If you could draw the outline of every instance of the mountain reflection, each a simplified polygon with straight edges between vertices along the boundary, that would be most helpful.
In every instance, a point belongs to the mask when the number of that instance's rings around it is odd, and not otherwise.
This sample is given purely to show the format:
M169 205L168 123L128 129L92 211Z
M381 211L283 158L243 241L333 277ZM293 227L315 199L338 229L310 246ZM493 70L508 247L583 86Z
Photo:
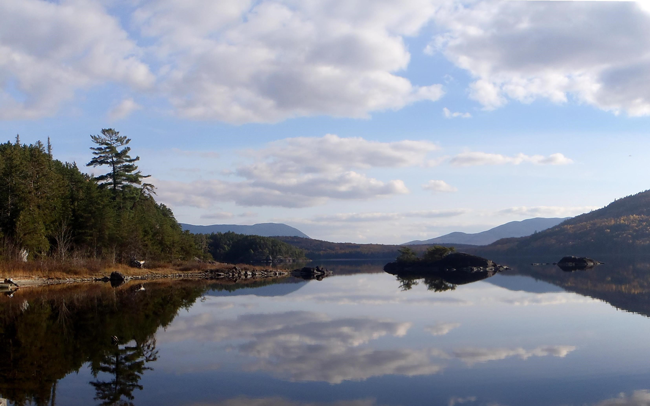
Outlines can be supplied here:
M566 272L553 265L532 266L529 262L503 259L511 267L511 271L506 271L503 275L519 275L531 277L560 287L566 291L577 293L584 296L602 300L619 309L650 317L650 264L647 259L641 260L634 258L614 257L609 259L603 258L605 263L585 272Z

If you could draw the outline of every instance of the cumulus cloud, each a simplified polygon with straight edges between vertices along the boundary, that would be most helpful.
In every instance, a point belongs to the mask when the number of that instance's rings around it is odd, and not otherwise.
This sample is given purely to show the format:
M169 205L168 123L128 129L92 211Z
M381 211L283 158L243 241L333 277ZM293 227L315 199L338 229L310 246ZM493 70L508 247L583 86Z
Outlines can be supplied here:
M109 111L108 116L110 120L119 120L123 119L127 117L136 111L143 108L138 104L131 98L127 98L115 106Z
M638 390L633 392L631 396L629 396L624 393L620 393L618 397L609 399L600 402L595 406L650 406L650 391L646 390Z
M447 118L470 118L472 117L470 113L452 112L447 108L443 108L443 113L446 119Z
M99 2L83 0L66 0L59 2L51 2L36 0L7 0L0 3L0 102L0 119L30 119L54 115L63 103L72 100L76 91L107 82L119 83L140 90L149 89L156 79L146 64L142 62L140 52L135 43L121 27L118 19L108 14ZM123 106L122 113L128 110L128 106Z
M531 207L523 206L513 207L501 210L497 213L503 215L516 215L528 217L571 217L598 209L598 206L582 206L574 207L552 206L533 206Z
M448 184L444 181L440 180L431 180L421 186L423 189L432 191L433 192L444 192L442 193L451 192L456 192L458 189Z
M522 348L516 348L512 349L504 348L489 349L483 348L465 348L452 351L453 356L459 359L469 365L491 361L500 360L512 357L517 357L525 360L531 357L553 356L563 358L571 352L575 350L576 346L541 346L531 350L526 350Z
M456 328L460 327L460 323L437 323L430 326L425 326L425 330L435 336L440 336L448 334L452 330Z
M572 97L578 100L615 113L622 112L635 116L650 114L650 13L640 8L641 2L542 2L482 1L463 6L453 5L442 9L434 18L443 32L433 40L428 49L439 50L456 65L470 72L476 79L470 86L470 96L488 109L498 108L513 100L529 103L542 97L556 103L565 103Z
M495 154L482 152L464 152L453 157L450 161L451 165L460 166L495 165L500 165L509 164L518 165L522 163L531 163L539 165L566 165L574 162L560 153L555 153L548 156L536 155L531 156L521 153L515 156L511 157L499 154Z
M306 137L290 138L269 143L263 148L243 152L244 157L254 162L238 166L233 174L243 179L242 181L198 180L191 182L159 181L159 198L170 204L207 208L219 201L232 201L244 206L308 207L324 203L329 199L358 199L362 200L408 193L408 189L402 180L383 181L369 177L359 171L372 168L390 168L426 165L428 154L439 149L437 145L428 141L375 142L359 138L344 138L329 134L322 137Z
M133 22L152 43L151 49L166 68L163 77L163 91L181 116L198 119L214 119L235 123L258 122L273 122L296 116L327 115L347 117L366 117L369 112L401 108L408 104L423 100L437 100L444 94L441 85L415 86L407 79L395 73L408 67L410 56L404 41L404 37L416 35L429 21L436 8L430 0L409 0L397 3L366 0L352 3L340 0L319 0L307 2L295 0L267 0L258 2L234 0L207 3L197 0L182 1L144 1L133 15Z

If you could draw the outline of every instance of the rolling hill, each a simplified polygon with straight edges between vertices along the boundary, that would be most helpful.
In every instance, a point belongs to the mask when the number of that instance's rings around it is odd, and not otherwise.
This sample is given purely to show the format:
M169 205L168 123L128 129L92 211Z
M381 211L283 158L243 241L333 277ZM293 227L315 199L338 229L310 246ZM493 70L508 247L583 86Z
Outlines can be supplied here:
M527 237L502 239L490 245L479 248L481 253L503 254L510 255L549 254L570 255L635 254L650 254L650 191L645 191L640 193L617 200L602 208L573 218L565 221L559 225Z
M455 232L427 240L418 240L409 242L403 245L442 244L488 245L501 239L506 238L528 236L555 226L566 220L566 218L534 218L526 220L510 222L482 232L469 234L470 233Z
M306 234L295 228L281 223L263 223L251 225L238 225L226 224L201 226L203 225L195 225L180 223L183 229L195 234L206 234L232 232L239 234L250 235L256 235L264 237L287 236L309 238Z

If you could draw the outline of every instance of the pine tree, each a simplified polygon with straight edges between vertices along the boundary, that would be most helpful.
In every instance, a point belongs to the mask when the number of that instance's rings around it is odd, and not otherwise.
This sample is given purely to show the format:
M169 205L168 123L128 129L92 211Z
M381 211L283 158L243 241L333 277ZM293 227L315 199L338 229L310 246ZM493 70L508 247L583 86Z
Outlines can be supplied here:
M122 191L130 186L142 185L142 179L149 177L151 175L142 175L138 168L134 163L139 160L139 157L131 158L129 154L131 148L127 146L131 140L125 136L120 136L118 132L113 129L101 129L101 135L91 135L92 141L99 146L90 148L95 156L87 165L92 167L103 166L110 166L110 172L106 174L95 177L95 180L103 187L110 187L115 195L118 191Z

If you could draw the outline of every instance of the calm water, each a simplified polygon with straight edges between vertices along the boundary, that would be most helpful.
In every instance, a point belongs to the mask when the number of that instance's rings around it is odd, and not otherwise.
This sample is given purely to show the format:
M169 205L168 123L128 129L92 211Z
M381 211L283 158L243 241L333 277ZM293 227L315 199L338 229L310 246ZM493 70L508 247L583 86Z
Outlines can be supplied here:
M337 274L321 281L284 280L279 283L257 283L253 286L198 283L147 283L145 292L134 292L134 285L113 289L103 284L80 288L65 287L20 291L12 298L0 298L0 395L12 405L34 404L79 405L270 405L295 406L448 405L647 405L650 398L650 278L650 264L611 258L608 264L589 271L568 273L552 266L529 266L525 261L508 263L515 269L484 280L450 289L422 281L407 283L381 271L381 263L327 263ZM118 346L111 343L111 336L118 336Z

